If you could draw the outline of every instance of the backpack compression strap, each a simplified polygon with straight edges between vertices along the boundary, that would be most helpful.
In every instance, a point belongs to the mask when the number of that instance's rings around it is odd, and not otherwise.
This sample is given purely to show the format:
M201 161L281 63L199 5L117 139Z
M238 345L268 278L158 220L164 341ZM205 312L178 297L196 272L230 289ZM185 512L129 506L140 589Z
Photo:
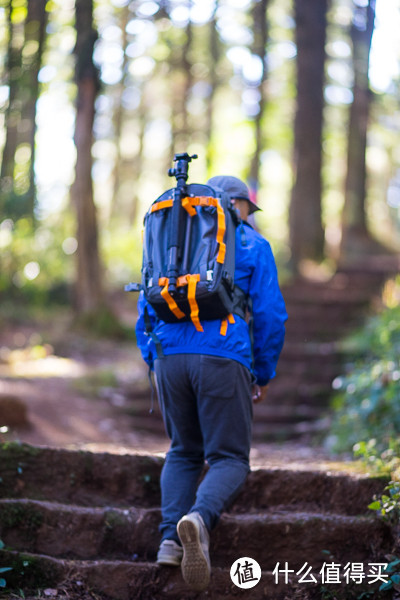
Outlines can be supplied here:
M226 336L228 325L228 321L230 324L234 324L235 322L234 316L231 312L227 317L221 321L220 334L220 335L225 336Z
M188 275L180 276L177 280L177 287L182 287L188 284L188 300L191 311L190 317L197 331L203 332L204 331L199 319L199 308L196 299L196 289L198 281L200 281L200 274L186 274ZM170 310L178 319L185 317L185 315L178 306L173 297L168 293L169 278L164 277L159 279L158 284L164 288L160 291L161 295L167 303Z
M200 280L200 274L189 274L178 277L177 283L177 287L188 285L188 300L191 311L190 317L197 331L202 332L204 331L199 319L199 309L196 298L196 290L197 284Z
M217 210L217 234L216 239L219 245L219 251L216 259L218 263L223 264L225 259L226 250L226 246L223 240L225 235L226 227L225 214L218 198L203 196L197 197L186 197L182 199L182 205L191 217L195 216L197 213L194 207L199 206L207 207L208 206L215 207Z
M152 213L158 210L163 210L161 209L169 208L173 206L173 198L153 203L149 210L149 213Z
M179 319L185 317L185 314L182 312L173 298L169 293L168 289L169 283L169 278L165 277L159 279L158 284L163 287L160 293L163 298L167 303L169 308L174 315Z
M218 198L205 196L198 196L196 197L186 197L182 199L182 205L191 217L196 216L197 213L194 207L199 206L207 207L208 206L215 207L217 210L217 232L216 239L219 246L218 254L216 259L218 263L223 264L225 259L226 250L226 246L223 240L225 235L226 227L225 214ZM171 208L173 205L173 198L157 202L155 202L150 208L149 213L150 213L167 208Z

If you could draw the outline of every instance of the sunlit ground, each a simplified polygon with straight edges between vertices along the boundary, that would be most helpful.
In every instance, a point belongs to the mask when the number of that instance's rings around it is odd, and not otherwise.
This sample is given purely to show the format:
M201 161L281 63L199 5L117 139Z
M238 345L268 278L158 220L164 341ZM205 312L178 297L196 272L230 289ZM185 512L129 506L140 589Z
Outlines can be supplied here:
M78 377L83 375L86 370L82 364L73 359L60 357L53 355L50 349L43 346L19 350L8 350L3 348L1 352L0 377L27 377L31 378L58 377Z

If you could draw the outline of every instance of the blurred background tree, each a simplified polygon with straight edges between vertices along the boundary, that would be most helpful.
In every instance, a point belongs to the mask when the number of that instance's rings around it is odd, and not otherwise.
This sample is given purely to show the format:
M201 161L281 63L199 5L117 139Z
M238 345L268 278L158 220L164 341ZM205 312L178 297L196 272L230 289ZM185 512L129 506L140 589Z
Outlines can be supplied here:
M370 117L371 92L369 78L369 62L375 18L375 0L355 5L350 30L352 46L352 59L353 81L352 89L353 99L350 109L348 131L347 154L347 166L342 224L341 258L344 262L353 260L365 254L372 254L383 250L372 237L369 230L366 211L367 185L367 172L366 163L367 141Z
M171 183L165 175L175 152L195 152L201 158L191 166L190 181L202 181L214 174L234 174L247 180L263 211L257 215L257 226L271 242L283 276L306 273L310 264L326 266L332 272L339 259L344 262L361 260L367 252L399 250L398 210L386 203L386 191L400 164L399 127L400 0L365 0L136 0L0 0L0 142L1 154L0 211L0 294L11 299L72 302L79 313L102 311L106 295L139 275L141 256L140 230L143 216L150 203ZM357 243L361 238L375 243Z
M104 301L98 242L98 227L96 210L93 194L92 175L93 161L92 157L93 131L96 98L99 90L99 75L97 67L93 64L93 51L98 35L93 23L93 0L76 0L75 13L76 42L74 52L76 58L75 65L75 79L77 87L75 128L74 139L76 150L75 179L71 189L71 200L76 212L77 232L77 264L75 292L75 302L78 312L82 314L97 312L103 305Z
M324 256L324 231L322 223L322 209L321 205L322 189L322 139L324 102L323 98L327 17L328 0L296 0L295 5L297 61L297 74L296 81L297 93L296 112L294 124L293 164L294 176L290 207L290 236L291 262L294 269L298 270L302 260L307 259L321 261Z

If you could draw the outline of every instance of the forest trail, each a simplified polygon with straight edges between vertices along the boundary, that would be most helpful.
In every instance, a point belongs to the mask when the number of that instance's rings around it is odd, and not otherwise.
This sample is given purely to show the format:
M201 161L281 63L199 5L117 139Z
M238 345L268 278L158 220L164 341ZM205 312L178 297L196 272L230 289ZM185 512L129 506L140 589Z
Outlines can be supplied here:
M363 589L372 593L382 582L372 583L377 563L384 563L393 543L390 528L366 509L374 494L382 491L386 481L337 465L308 467L284 466L253 469L244 489L213 532L211 544L212 575L209 588L202 593L190 591L182 580L179 568L160 567L154 563L159 541L160 501L159 478L163 457L146 454L118 454L32 447L27 445L10 444L0 450L1 477L0 492L0 537L8 550L0 550L0 567L12 566L13 570L4 574L9 584L23 589L27 598L31 598L29 589L41 587L45 597L76 600L195 600L245 597L253 599L280 600L321 598L321 578L329 564L335 564L340 583L325 585L338 598L357 598ZM230 579L230 567L238 558L248 557L260 564L262 571L260 582L250 590L242 590ZM348 564L357 564L366 577L362 585L346 583L344 572ZM305 573L316 580L310 583L298 581ZM287 582L283 572L285 565L291 570ZM358 596L352 595L354 587Z
M177 569L158 567L154 562L159 539L160 504L158 479L168 442L163 432L159 413L149 416L149 389L146 369L133 343L98 340L69 331L61 319L39 330L36 324L5 325L0 333L0 407L6 415L7 401L19 403L19 423L9 423L9 430L0 434L1 441L11 442L0 450L0 537L8 549L0 551L0 567L14 566L5 576L26 591L32 586L46 589L49 596L61 600L176 600L236 598L240 596L273 600L309 600L321 597L321 569L325 563L360 564L365 574L365 590L372 591L367 576L373 562L385 562L393 544L391 531L366 508L375 493L381 492L386 482L359 472L353 463L336 463L312 441L312 434L321 429L333 378L341 372L341 337L360 323L370 310L388 275L400 269L391 261L391 269L377 261L366 270L341 272L328 282L302 282L283 290L290 317L286 342L277 377L271 386L268 402L255 410L255 438L251 454L252 471L245 489L214 532L211 550L213 569L210 588L202 594L189 592ZM249 591L240 590L230 579L229 570L235 559L246 556L258 561L263 569L261 582ZM278 562L292 569L288 584L281 573L277 584L273 571ZM359 598L361 586L353 597L351 585L342 582L337 598ZM309 567L319 583L299 583L299 578ZM126 320L133 323L135 318L129 307Z

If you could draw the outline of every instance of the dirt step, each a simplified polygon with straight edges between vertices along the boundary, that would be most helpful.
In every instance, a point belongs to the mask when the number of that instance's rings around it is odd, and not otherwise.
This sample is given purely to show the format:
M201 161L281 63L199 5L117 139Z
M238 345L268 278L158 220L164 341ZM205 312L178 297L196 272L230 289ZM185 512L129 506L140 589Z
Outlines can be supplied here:
M343 372L343 367L339 360L335 360L335 357L327 356L309 356L306 355L301 358L289 358L284 356L278 365L278 372L281 377L287 377L288 375L295 374L301 375L305 381L312 381L315 383L316 376L324 380L336 377L337 373Z
M263 422L257 423L253 426L253 440L258 443L266 443L283 442L289 439L293 441L302 441L311 444L316 435L323 436L327 435L329 432L330 420L322 416L321 418L311 420L301 421L293 423L284 421L276 423Z
M160 503L159 479L164 459L160 457L135 454L120 455L48 448L38 448L23 444L0 445L0 498L7 498L44 500L88 506L147 507L158 507ZM305 470L291 469L289 464L287 469L270 468L254 469L249 475L244 490L235 501L234 510L297 506L309 510L331 510L337 513L354 515L368 512L366 508L374 494L381 493L388 480L381 477L372 477L358 473L345 473L335 470L333 466L331 471Z
M290 286L282 286L282 293L286 301L308 302L346 304L350 305L356 303L369 303L373 295L379 293L386 280L397 272L392 269L375 275L371 272L365 273L356 270L338 273L328 281L313 281L301 278L291 282Z
M336 514L351 515L371 514L367 507L374 495L381 493L388 481L386 478L369 476L358 473L344 473L329 471L285 469L273 469L255 469L249 474L246 484L231 508L230 513L273 509L289 511L301 510L305 512L331 512Z
M35 447L27 444L10 443L0 446L0 497L26 497L101 506L105 504L124 501L130 505L157 505L159 501L159 477L164 459L156 456L135 454L117 455L106 453L94 453L86 451L75 451L60 449Z
M344 353L339 344L335 341L326 343L316 341L314 342L306 342L289 340L285 340L285 342L280 359L283 357L287 360L302 360L306 357L307 359L318 358L330 360L334 358L339 361L343 359Z
M324 408L317 419L297 420L294 423L292 418L283 417L279 420L276 418L270 421L267 419L261 419L253 424L253 439L254 443L261 442L272 442L290 440L308 439L316 433L326 432L329 427L329 423L324 416L323 412L326 408L324 403ZM166 435L162 419L160 413L155 413L151 415L145 414L132 416L132 429L136 431L146 432L153 435L162 436ZM294 389L291 397L283 395L270 395L270 400L274 397L274 401L278 402L289 401L293 407L296 402L296 397Z
M345 337L359 325L359 322L355 322L352 320L347 323L340 323L340 324L327 320L323 323L311 319L309 320L300 319L295 321L288 321L286 327L286 334L289 340L297 340L305 342L311 342L316 341L325 342L336 341Z
M271 406L271 404L261 403L253 408L256 422L275 423L296 423L303 420L315 419L321 416L321 407L318 403L314 405L306 403L301 404L297 400L298 396L294 398L297 399L290 404L279 404L275 406ZM140 418L146 419L149 423L149 428L151 428L151 420L158 419L157 428L161 428L162 423L162 419L160 411L158 407L149 419L148 412L149 403L145 402L144 404L136 404L128 411L133 417L133 422L137 423ZM277 388L270 396L269 400L278 398L279 389ZM286 391L285 397L288 395Z
M336 289L328 287L324 285L319 286L315 284L296 287L292 286L288 289L282 289L282 294L285 301L285 305L291 308L295 311L299 308L299 310L311 305L322 307L348 307L350 310L355 307L365 307L369 305L372 296L377 293L377 287L356 290L348 288L344 289Z
M283 377L279 372L276 377L271 383L268 392L268 398L267 402L271 401L274 405L278 404L277 399L285 399L285 403L289 405L305 403L309 405L313 405L325 407L329 404L329 397L332 391L332 385L331 381L319 383L305 381L303 377Z
M254 415L255 414L256 424L261 422L270 424L286 422L287 423L297 423L301 421L313 420L319 418L321 414L321 410L319 406L310 406L306 404L300 404L286 405L282 404L275 406L265 403L261 403L255 407Z
M307 359L306 357L301 361L293 361L289 363L284 360L278 364L279 373L281 377L298 376L302 378L302 380L310 380L316 383L328 381L330 382L341 372L340 365L332 361L326 360L326 356L322 359Z
M372 549L382 555L390 550L393 541L388 526L373 516L350 516L301 512L274 511L270 513L223 514L212 535L210 549L214 565L222 567L231 564L246 549L246 554L259 562L287 561L299 569L306 560L315 567L321 566L326 558L325 551L345 562L358 562L366 560L372 555ZM158 531L161 515L159 509L144 509L90 508L27 500L0 500L0 535L4 543L15 550L44 554L56 557L80 559L114 559L155 560L160 537Z
M328 408L320 399L314 403L308 396L302 403L296 387L283 387L282 389L277 385L268 392L268 403L264 403L254 406L255 425L260 422L274 423L283 422L288 423L311 419L319 418L323 409ZM132 422L134 426L138 427L138 423L141 422L141 427L163 432L162 416L159 407L155 407L153 414L149 416L149 398L142 401L134 401L130 406L125 408L132 418ZM325 397L331 388L331 383L325 387ZM278 398L284 398L286 403L277 402Z
M351 320L357 319L368 311L369 304L364 302L363 303L355 302L351 303L334 301L317 304L315 298L313 303L309 302L300 302L296 299L288 299L285 303L289 318L288 324L298 320L314 321L322 325L328 321L336 323L340 327L342 323L347 323Z
M294 416L288 408L287 412L282 404L282 410L271 411L268 416L262 415L258 418L256 412L254 413L256 420L253 424L253 438L254 444L261 441L268 442L290 440L303 438L306 435L324 431L330 426L324 414L327 409L326 403L323 403L320 410L316 410L313 418L310 417L310 411L305 415ZM161 415L158 411L149 416L148 412L141 414L137 414L135 410L135 414L132 417L132 428L137 431L147 432L152 434L161 436L165 435L165 431ZM269 401L280 402L287 401L292 407L297 405L297 396L295 390L292 390L291 395L283 394L270 394ZM327 391L331 388L328 385Z
M285 582L281 576L276 584L273 572L264 569L265 562L261 564L262 570L260 583L249 590L243 590L234 585L230 577L230 566L228 562L224 569L212 566L210 586L204 592L195 592L190 590L183 580L179 568L161 567L155 564L125 561L80 561L57 559L43 555L26 553L22 556L15 552L9 552L2 550L0 554L0 567L14 565L14 570L7 573L7 582L16 590L24 590L42 588L58 588L72 591L71 597L78 598L86 590L91 591L100 600L222 600L247 597L253 600L288 600L294 597L294 590L296 590L296 600L309 599L307 592L311 585L314 590L321 588L319 584L297 584L294 574L290 574L289 584ZM364 586L369 591L376 589L377 584ZM360 594L364 587L359 585ZM274 561L274 569L278 561ZM364 572L368 572L367 564Z

